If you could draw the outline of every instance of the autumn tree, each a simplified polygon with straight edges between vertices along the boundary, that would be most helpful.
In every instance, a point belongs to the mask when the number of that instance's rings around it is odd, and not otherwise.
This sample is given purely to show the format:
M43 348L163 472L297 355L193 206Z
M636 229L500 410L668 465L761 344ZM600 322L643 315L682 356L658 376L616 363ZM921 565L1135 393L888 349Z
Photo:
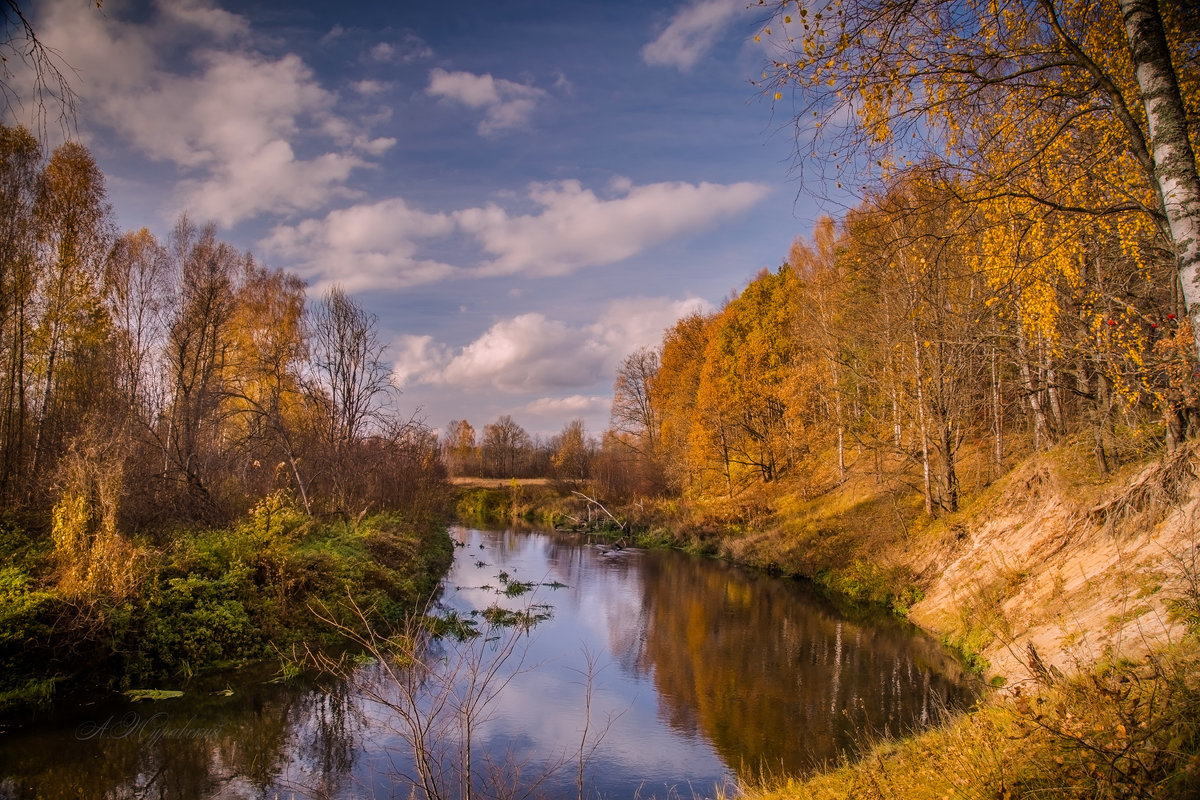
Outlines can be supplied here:
M235 306L235 284L243 256L234 248L217 240L214 225L198 228L184 217L174 227L171 246L178 286L169 326L165 357L171 394L165 421L157 427L157 434L167 467L166 478L180 489L185 512L199 519L217 519L224 513L212 492L212 484L224 458L220 446L225 373L232 346L231 328Z
M126 532L173 520L225 522L271 491L290 490L309 511L385 506L432 513L445 499L436 438L416 415L399 415L375 320L338 289L333 291L308 315L304 284L293 275L264 266L217 237L215 227L180 219L164 247L147 229L115 237L102 174L86 147L70 141L46 157L27 130L0 127L0 467L0 504L31 519L31 529L49 531L63 586L76 599L125 597L132 553Z
M664 335L659 362L659 369L650 388L650 402L658 416L660 431L658 439L668 480L676 491L682 491L696 482L700 471L690 464L689 440L691 435L705 354L713 328L714 316L696 313L680 319Z
M761 35L776 43L777 52L766 80L778 100L795 87L797 130L804 156L821 154L837 166L842 183L861 177L889 179L901 170L935 171L965 199L980 203L1002 195L1029 201L1039 210L1095 217L1131 212L1145 214L1163 229L1186 311L1200 321L1200 222L1200 182L1189 140L1197 113L1195 27L1182 24L1183 4L1157 4L1150 0L1010 0L1003 2L932 0L900 4L863 0L809 8L787 1L772 3L773 19ZM1082 184L1100 173L1113 178L1109 191L1087 192Z
M618 369L614 383L608 435L604 438L606 469L612 474L610 480L616 482L616 471L621 471L622 495L628 491L643 495L660 493L665 487L663 453L660 445L661 418L652 398L653 385L659 370L659 353L656 348L642 347L627 356Z
M508 415L503 415L494 422L485 425L481 445L485 469L492 475L498 477L517 477L523 463L532 450L533 442L527 431Z
M840 326L840 318L846 307L837 300L846 295L841 290L841 277L836 255L836 231L832 218L825 216L818 220L813 232L811 243L799 237L793 242L788 259L789 264L803 282L803 288L798 297L798 335L811 343L811 350L817 357L807 364L797 363L796 382L793 394L797 400L807 395L812 399L806 403L792 402L792 413L804 415L800 422L811 429L822 427L813 423L820 419L831 420L835 431L838 482L844 481L846 476L846 448L848 411L843 382L848 370L845 365L844 343L846 339ZM811 396L814 389L820 394L819 398Z
M0 503L13 504L21 492L23 475L27 473L29 408L27 386L32 330L35 319L33 299L37 281L34 210L41 156L38 142L23 128L0 127L0 353L2 376L0 387Z
M154 420L163 409L166 391L160 379L160 359L167 336L176 278L170 253L146 228L124 234L117 239L106 259L104 275L105 303L113 326L114 346L118 362L118 378L121 394L131 414L148 421Z
M359 306L341 288L335 287L328 291L313 313L310 330L311 342L310 371L305 386L307 399L315 415L319 440L323 449L324 479L329 483L336 506L345 510L353 471L362 467L352 461L356 446L371 434L385 432L396 389L383 358L385 344L380 340L375 318Z
M307 478L301 464L308 426L304 416L304 395L301 378L308 351L304 326L305 293L302 280L284 271L265 269L247 258L240 276L231 323L231 348L224 390L228 417L237 426L229 433L242 452L241 467L249 476L257 474L258 494L276 488L272 467L277 463L282 466L306 511L312 511Z
M102 354L108 323L102 303L101 285L104 263L112 238L111 210L107 202L104 178L87 148L70 141L56 148L43 170L34 206L39 273L33 298L37 319L30 353L36 366L31 474L34 480L52 459L55 451L74 429L86 405L99 397L105 367Z
M478 474L479 458L477 450L476 431L469 421L456 419L449 423L443 437L443 455L451 475L463 475Z
M568 422L560 433L551 440L551 464L555 477L577 487L582 485L590 477L591 458L593 447L587 436L583 421L577 418Z
M613 388L614 394L610 415L610 429L621 435L629 447L647 459L654 459L657 455L660 420L651 398L652 387L659 369L659 354L655 348L642 347L627 356L618 369Z
M706 350L696 397L695 419L691 439L699 454L722 475L729 494L751 474L764 482L772 482L790 470L794 462L795 445L788 419L789 393L787 379L795 363L797 338L795 334L799 281L796 272L785 266L774 272L764 270L716 317Z

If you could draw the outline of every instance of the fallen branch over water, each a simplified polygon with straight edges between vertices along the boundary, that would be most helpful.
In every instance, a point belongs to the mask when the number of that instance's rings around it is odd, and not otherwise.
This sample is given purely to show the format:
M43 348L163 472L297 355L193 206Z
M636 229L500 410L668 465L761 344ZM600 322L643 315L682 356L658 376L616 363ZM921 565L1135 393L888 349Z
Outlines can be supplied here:
M591 515L590 513L592 505L596 507L618 526L618 529L624 531L626 527L627 523L620 520L614 515L601 503L595 498L587 495L579 491L573 490L571 493L583 499L588 503L589 515L589 520Z

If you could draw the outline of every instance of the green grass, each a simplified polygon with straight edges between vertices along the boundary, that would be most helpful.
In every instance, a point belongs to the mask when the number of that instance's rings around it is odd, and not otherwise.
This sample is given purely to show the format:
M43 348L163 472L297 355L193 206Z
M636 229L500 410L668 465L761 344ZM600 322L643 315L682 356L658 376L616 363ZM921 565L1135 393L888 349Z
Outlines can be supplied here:
M164 545L139 547L137 589L128 597L80 602L60 594L45 546L11 526L0 529L0 709L0 712L45 703L61 688L129 687L185 681L199 673L268 658L296 646L334 644L341 640L321 615L352 626L364 623L357 613L364 610L367 624L385 626L406 617L424 605L451 561L453 548L444 528L427 521L410 521L397 514L379 514L353 524L346 521L314 522L281 495L265 498L245 519L230 528L173 532Z

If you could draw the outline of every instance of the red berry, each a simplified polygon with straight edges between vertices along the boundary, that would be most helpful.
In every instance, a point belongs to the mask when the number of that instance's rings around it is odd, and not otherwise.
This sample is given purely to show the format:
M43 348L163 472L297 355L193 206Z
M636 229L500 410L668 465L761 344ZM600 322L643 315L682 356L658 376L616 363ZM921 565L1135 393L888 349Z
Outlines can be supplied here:
M1167 316L1168 321L1169 320L1174 320L1178 317L1173 313L1169 313Z

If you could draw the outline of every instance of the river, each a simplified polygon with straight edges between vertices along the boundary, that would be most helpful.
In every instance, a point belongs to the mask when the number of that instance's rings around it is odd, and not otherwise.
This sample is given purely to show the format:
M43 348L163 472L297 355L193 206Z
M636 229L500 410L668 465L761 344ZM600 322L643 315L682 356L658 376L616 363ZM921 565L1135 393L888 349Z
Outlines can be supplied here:
M441 600L442 609L474 622L486 634L460 643L451 638L431 644L427 656L431 671L390 675L372 662L354 667L346 680L271 682L272 671L250 670L191 683L180 698L136 703L105 697L84 708L63 709L23 729L0 734L0 800L23 798L360 798L409 797L417 778L409 719L427 727L423 755L443 761L442 796L460 797L453 766L461 763L467 737L477 797L628 798L713 796L715 786L734 787L739 778L810 771L879 738L916 730L973 701L969 679L936 642L901 621L843 613L805 584L674 551L619 548L572 534L458 527L450 530L459 545ZM529 626L489 626L482 613L493 606L544 618Z

